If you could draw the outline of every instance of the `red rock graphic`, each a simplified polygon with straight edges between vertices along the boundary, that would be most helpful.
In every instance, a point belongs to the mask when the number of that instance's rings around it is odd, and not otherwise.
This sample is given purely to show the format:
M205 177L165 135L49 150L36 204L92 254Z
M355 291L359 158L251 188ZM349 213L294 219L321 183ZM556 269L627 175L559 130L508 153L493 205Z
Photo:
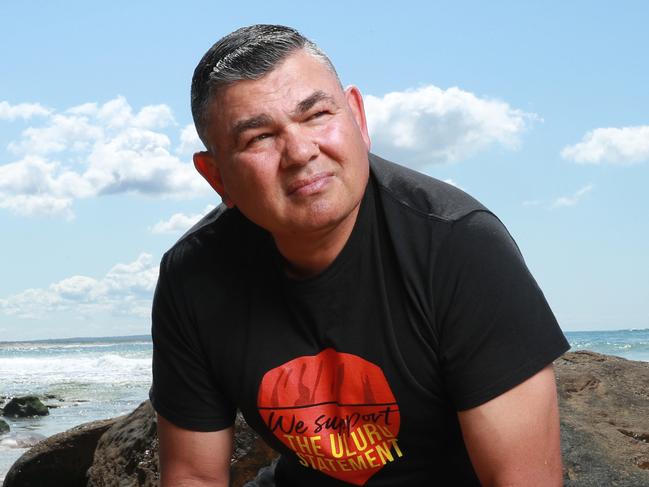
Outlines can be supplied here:
M355 485L364 485L368 479L387 464L403 456L397 437L400 425L399 409L393 394L381 369L376 365L352 354L341 353L329 348L314 356L299 357L267 372L261 382L258 395L258 409L266 424L276 437L295 453L301 464L333 477Z

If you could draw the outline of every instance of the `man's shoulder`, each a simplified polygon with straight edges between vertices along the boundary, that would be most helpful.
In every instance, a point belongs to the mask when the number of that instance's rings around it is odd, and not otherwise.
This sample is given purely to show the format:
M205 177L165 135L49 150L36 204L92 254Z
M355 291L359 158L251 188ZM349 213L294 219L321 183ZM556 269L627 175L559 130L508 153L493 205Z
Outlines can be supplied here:
M370 164L373 177L384 201L392 202L395 206L415 214L439 220L451 222L456 221L475 211L489 211L480 202L462 190L451 184L447 183L374 155L370 154Z
M237 209L228 209L225 205L221 204L203 217L175 242L165 254L164 259L168 265L185 268L194 264L201 266L207 262L236 260L236 256L245 251L244 244L254 231L253 226Z

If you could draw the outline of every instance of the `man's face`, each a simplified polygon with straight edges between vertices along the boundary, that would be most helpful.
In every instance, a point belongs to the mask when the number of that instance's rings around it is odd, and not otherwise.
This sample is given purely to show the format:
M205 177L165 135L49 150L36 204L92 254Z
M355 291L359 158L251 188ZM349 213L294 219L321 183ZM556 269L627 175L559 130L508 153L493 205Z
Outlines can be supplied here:
M342 90L336 77L319 61L301 49L291 55L273 70L260 79L240 81L219 91L211 107L208 139L213 151L194 155L196 167L230 206L237 206L243 214L276 237L305 236L311 232L326 231L355 216L367 182L369 141L361 97L356 87Z

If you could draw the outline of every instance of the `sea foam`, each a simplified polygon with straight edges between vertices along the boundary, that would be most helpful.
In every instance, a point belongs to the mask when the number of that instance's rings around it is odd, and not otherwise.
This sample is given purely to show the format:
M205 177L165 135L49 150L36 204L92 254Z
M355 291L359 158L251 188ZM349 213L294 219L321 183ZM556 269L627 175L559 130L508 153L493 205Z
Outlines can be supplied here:
M87 383L107 383L112 384L140 382L148 382L151 378L151 357L126 357L114 354L103 354L101 355L54 356L38 358L34 357L24 357L0 358L0 383L7 384L11 382L40 384L40 385L60 383L80 382Z

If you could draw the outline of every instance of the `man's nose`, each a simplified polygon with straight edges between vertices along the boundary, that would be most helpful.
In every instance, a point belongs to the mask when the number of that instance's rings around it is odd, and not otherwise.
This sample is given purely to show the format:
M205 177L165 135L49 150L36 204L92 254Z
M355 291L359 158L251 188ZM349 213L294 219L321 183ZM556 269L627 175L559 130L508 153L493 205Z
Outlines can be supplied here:
M284 167L289 167L293 165L302 165L306 164L317 157L320 152L318 143L310 136L309 131L299 126L295 126L287 129L284 135L284 147L282 159L282 163Z

